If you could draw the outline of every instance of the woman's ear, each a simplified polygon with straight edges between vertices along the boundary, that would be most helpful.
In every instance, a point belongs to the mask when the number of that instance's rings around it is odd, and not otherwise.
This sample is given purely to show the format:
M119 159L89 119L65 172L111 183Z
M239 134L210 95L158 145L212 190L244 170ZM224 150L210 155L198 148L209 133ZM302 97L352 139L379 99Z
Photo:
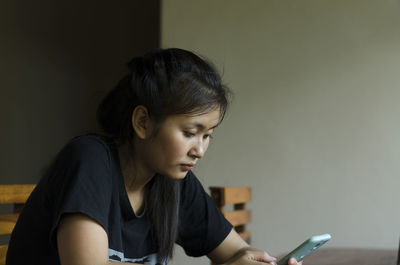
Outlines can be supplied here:
M149 138L152 134L152 130L151 121L146 107L142 105L138 105L133 111L131 120L132 122L132 126L136 134L140 139L144 139Z

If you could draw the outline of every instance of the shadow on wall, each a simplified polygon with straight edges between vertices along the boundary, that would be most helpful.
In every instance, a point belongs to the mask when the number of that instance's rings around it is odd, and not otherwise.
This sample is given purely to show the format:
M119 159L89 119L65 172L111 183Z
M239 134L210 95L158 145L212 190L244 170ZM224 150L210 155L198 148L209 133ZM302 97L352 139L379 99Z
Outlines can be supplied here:
M73 136L96 129L95 112L97 105L106 92L113 87L125 72L125 65L132 56L142 54L149 49L159 47L159 21L160 5L159 0L145 1L34 1L12 1L8 0L1 3L0 12L0 28L2 39L0 46L0 68L2 75L0 79L1 89L0 108L2 127L0 134L0 169L1 183L35 183L54 155Z

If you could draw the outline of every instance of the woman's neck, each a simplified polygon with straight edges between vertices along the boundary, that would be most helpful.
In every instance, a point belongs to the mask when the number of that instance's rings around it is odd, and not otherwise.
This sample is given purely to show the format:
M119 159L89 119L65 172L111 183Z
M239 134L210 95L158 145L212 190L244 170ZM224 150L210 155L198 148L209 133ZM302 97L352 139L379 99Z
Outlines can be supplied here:
M121 170L124 180L125 186L128 192L132 192L141 194L144 190L146 184L150 182L154 175L154 173L150 172L145 168L144 163L141 162L140 155L135 149L134 147L130 147L129 143L124 145L117 145L118 152L119 156Z

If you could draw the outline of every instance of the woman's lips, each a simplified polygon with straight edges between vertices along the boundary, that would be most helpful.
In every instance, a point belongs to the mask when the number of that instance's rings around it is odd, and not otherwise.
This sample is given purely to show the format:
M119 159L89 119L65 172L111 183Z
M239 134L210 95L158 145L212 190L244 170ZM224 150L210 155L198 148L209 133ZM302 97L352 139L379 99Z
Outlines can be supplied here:
M182 168L186 171L188 171L192 169L195 165L196 164L181 164Z

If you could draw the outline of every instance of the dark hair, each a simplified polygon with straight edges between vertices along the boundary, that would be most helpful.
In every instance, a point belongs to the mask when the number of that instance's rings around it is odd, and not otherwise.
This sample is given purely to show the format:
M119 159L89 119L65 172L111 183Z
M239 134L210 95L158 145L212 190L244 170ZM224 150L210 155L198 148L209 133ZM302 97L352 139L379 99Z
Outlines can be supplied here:
M169 115L178 114L191 114L195 115L206 113L219 107L220 113L220 123L223 119L227 110L229 90L222 82L219 74L210 63L191 52L176 48L160 49L153 50L141 57L135 57L128 64L131 73L124 77L115 88L110 91L100 104L96 114L100 126L106 134L122 143L133 145L134 131L131 124L131 116L136 106L141 105L145 106L156 128L160 128L161 124ZM152 180L150 189L146 198L146 212L154 228L157 241L159 259L163 261L172 257L174 244L177 236L177 231L179 204L179 183L164 176L156 175Z

